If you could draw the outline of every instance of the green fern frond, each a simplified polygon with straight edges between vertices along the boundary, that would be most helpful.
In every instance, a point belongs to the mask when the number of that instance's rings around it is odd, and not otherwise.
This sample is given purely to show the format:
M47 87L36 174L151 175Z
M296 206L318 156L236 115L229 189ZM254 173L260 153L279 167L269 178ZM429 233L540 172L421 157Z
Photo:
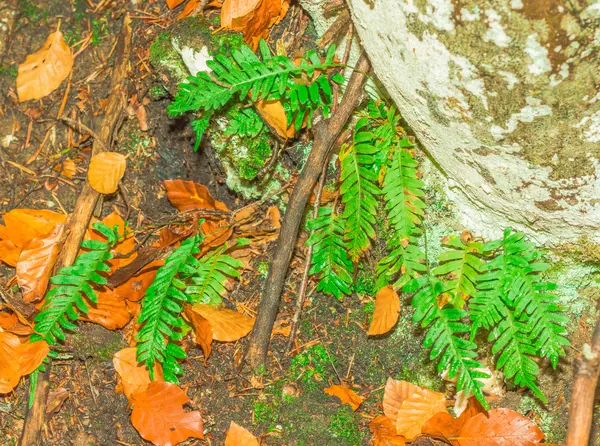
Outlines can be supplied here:
M467 316L467 312L447 305L440 309L440 297L444 292L444 284L437 279L423 276L411 282L403 291L412 292L417 291L412 300L412 305L415 310L413 317L413 322L421 322L421 328L427 328L424 344L425 349L431 347L430 360L439 358L438 367L438 373L448 369L449 379L457 377L457 389L472 393L484 407L489 408L482 391L483 384L480 379L490 377L485 373L475 369L484 367L477 359L476 344L468 339L464 338L464 334L470 332L470 327L461 321Z
M249 137L254 138L263 130L264 124L258 113L251 108L236 107L228 112L229 121L227 126L222 133L227 136L233 135L237 135L241 137Z
M483 254L483 242L467 239L457 236L452 236L444 240L444 245L450 249L441 253L438 258L440 265L432 270L432 275L445 277L444 286L444 292L449 293L452 297L452 304L459 309L463 307L467 298L475 294L478 278L483 268L484 263L480 256Z
M341 148L339 158L341 163L340 190L344 207L343 218L345 222L345 232L346 246L352 259L355 263L363 252L369 248L371 239L375 237L374 226L376 222L375 218L377 206L376 196L381 193L377 183L377 172L373 169L374 159L373 155L379 150L373 145L373 134L364 130L368 123L368 119L362 117L357 123L354 130L353 143L346 147Z
M400 125L400 116L396 111L394 106L387 107L383 101L378 101L370 100L367 106L367 115L369 118L370 131L374 134L376 143L374 144L380 149L376 157L378 166L384 165L393 146L398 144L405 134L404 130Z
M335 47L331 47L322 61L315 51L309 51L299 64L284 56L273 55L264 41L259 44L261 58L259 58L248 45L243 45L238 49L234 49L228 54L218 54L206 63L213 72L202 72L188 78L189 82L180 84L179 91L168 109L170 116L177 116L189 111L199 111L204 114L194 125L197 135L201 137L208 124L211 115L229 104L231 100L237 97L240 103L248 102L255 103L261 100L282 100L290 124L294 122L299 129L304 120L310 126L312 115L318 107L327 118L333 101L333 95L329 77L324 73L329 69L340 66L334 62ZM334 75L330 80L338 83L344 79L339 75ZM314 79L315 73L321 73Z
M308 228L313 232L305 244L313 247L311 267L309 271L310 275L316 275L319 280L317 290L340 299L345 295L351 294L353 265L347 253L344 238L344 224L334 212L332 207L320 207L317 218L308 221Z
M64 330L74 330L78 327L72 322L79 318L79 312L86 315L89 311L85 298L97 303L97 296L92 285L106 285L107 279L100 274L110 272L110 268L106 262L112 258L111 249L118 243L119 236L117 231L97 221L92 227L106 237L107 241L85 240L80 244L86 251L79 255L71 266L61 268L55 276L51 277L50 282L54 287L46 294L44 304L40 312L35 318L34 334L31 339L33 342L43 338L50 346L65 340Z
M160 362L163 366L164 377L166 381L178 383L177 375L182 372L177 360L184 359L186 355L182 348L174 342L181 340L183 335L181 331L184 322L180 315L183 309L183 304L189 302L189 298L184 292L186 285L181 279L195 274L200 263L192 256L200 251L198 247L203 237L199 235L184 240L168 257L163 266L158 269L155 279L146 291L142 301L142 309L137 322L142 325L136 337L137 342L137 361L146 363L152 380L155 361Z
M230 247L225 244L208 253L199 259L197 268L191 278L192 285L187 286L186 293L190 296L192 303L199 303L216 305L222 302L221 296L226 293L225 283L227 282L229 277L235 278L240 276L240 271L244 265L242 261L225 254Z
M425 255L418 245L418 238L414 236L403 238L398 234L394 234L387 242L389 253L378 262L376 269L377 279L376 283L378 290L389 284L393 283L394 288L398 289L404 286L412 280L427 272L427 267L424 263Z

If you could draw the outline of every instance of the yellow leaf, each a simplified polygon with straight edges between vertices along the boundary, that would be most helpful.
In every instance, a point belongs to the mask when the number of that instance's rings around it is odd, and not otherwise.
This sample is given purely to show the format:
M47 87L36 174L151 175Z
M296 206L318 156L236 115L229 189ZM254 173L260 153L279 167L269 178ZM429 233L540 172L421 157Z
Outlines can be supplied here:
M381 335L390 331L394 326L398 320L400 309L400 298L392 286L387 286L378 291L376 298L374 314L368 331L368 335Z
M381 415L373 419L369 424L369 429L373 435L372 438L373 446L406 446L406 441L405 437L397 435L394 423L386 416Z
M270 101L261 100L254 105L256 109L270 127L278 133L283 138L288 139L293 137L295 133L295 129L293 124L288 126L287 117L282 103L278 100L268 100Z
M113 364L118 376L118 382L116 388L117 393L123 392L129 401L132 402L132 396L136 393L146 391L151 381L148 370L146 365L137 361L136 354L136 348L125 348L116 353L113 358ZM157 362L154 367L154 377L155 381L163 381L162 367Z
M396 428L397 434L406 437L406 441L412 441L419 435L424 424L435 415L440 412L447 412L446 407L446 401L443 394L424 388L419 388L418 390L403 401L401 406L397 413L396 424Z
M37 368L48 354L49 348L48 344L44 341L30 342L22 342L17 335L7 332L0 331L0 394L9 393L14 389L22 376L29 374Z
M397 416L397 413L401 406L403 401L409 396L419 390L419 387L407 381L397 380L389 377L385 387L383 401L383 407L385 415L392 420L396 420Z
M19 101L22 102L33 99L39 99L49 94L58 88L64 79L68 76L72 69L74 60L70 48L65 42L62 33L58 30L49 36L42 48L35 53L28 56L23 64L19 65L18 74L16 81Z
M93 156L90 162L88 173L88 180L92 188L98 192L104 194L111 194L117 191L119 182L123 176L126 166L126 160L123 155L115 152L102 152Z
M232 421L229 428L225 442L225 446L259 446L259 442L254 435L244 428Z
M255 319L229 309L217 309L210 305L204 304L196 304L191 308L196 312L209 321L213 332L213 339L222 342L231 342L236 341L247 335L252 329Z
M358 395L351 389L343 385L334 385L325 389L324 388L324 393L339 398L342 403L350 405L355 412L363 401L363 398Z

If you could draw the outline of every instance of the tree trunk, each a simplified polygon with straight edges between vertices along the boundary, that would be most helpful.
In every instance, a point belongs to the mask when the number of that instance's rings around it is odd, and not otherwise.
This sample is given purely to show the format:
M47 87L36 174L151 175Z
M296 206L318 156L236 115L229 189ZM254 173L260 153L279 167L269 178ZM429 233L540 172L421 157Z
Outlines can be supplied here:
M540 242L555 244L584 237L600 240L600 186L598 179L600 147L600 74L597 48L600 44L600 5L576 0L491 0L480 8L469 2L452 0L348 0L354 24L378 77L425 149L447 178L448 195L458 206L463 225L481 236L497 236L506 225L530 233Z

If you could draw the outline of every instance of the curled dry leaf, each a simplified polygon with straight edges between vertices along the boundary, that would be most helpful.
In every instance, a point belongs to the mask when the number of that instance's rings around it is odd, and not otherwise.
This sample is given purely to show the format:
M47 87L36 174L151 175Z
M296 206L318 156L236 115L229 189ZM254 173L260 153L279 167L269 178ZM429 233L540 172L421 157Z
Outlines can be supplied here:
M334 385L324 389L324 393L328 395L334 396L340 399L343 404L347 404L351 406L353 411L356 411L364 399L360 396L356 394L353 390L344 385Z
M113 358L113 364L118 376L116 391L118 393L124 393L128 400L132 403L132 395L137 393L146 391L151 381L146 365L137 361L136 352L136 348L125 348L116 353ZM157 362L154 367L154 375L156 381L163 381L162 367Z
M93 156L90 162L88 173L88 182L93 189L99 193L104 194L111 194L117 191L119 183L124 174L126 167L126 158L122 154L115 152L102 152Z
M398 411L406 398L419 390L419 387L407 381L392 379L394 378L389 377L385 387L383 401L383 407L385 415L391 420L396 420Z
M68 76L72 69L74 61L70 48L65 42L61 32L59 30L49 35L42 48L35 53L28 55L24 63L18 66L18 73L16 81L19 101L22 102L33 99L39 99L49 94L58 88L64 79Z
M373 435L372 438L373 446L406 446L406 438L397 434L395 425L388 417L381 415L373 419L369 424L369 429Z
M241 426L232 421L229 428L225 441L225 446L259 446L259 442L253 434Z
M407 441L412 441L419 435L424 424L428 420L437 413L446 411L446 401L443 394L424 388L420 388L403 401L401 406L397 413L396 424L396 433L405 437Z
M16 269L17 282L23 291L23 299L27 302L36 302L40 300L44 297L47 287L63 241L64 229L64 224L59 224L48 235L35 238L24 245L17 262Z
M292 138L296 132L293 124L288 126L287 117L282 103L278 100L261 100L255 104L255 108L269 126L279 134L282 138L287 139Z
M46 410L46 420L50 419L58 412L59 412L64 402L69 398L69 394L68 390L62 387L60 387L55 390L51 391L48 396L48 400Z
M225 28L244 33L244 40L256 49L260 39L268 37L268 30L285 16L289 7L289 0L224 0L221 10L221 25Z
M66 215L56 213L48 210L14 209L4 215L4 226L0 225L0 254L0 260L12 266L16 266L21 251L26 244L35 238L45 236L55 229L56 225L64 223L66 219Z
M22 342L18 336L12 333L0 331L0 394L11 392L18 383L21 377L29 374L35 370L46 357L49 351L49 346L45 341L29 342Z
M61 175L65 176L67 178L71 179L77 172L77 170L76 165L74 161L70 159L66 159L65 161L58 165L53 168L53 170L58 171L60 171Z
M125 327L132 317L128 306L124 298L120 297L116 290L112 290L104 286L101 291L97 293L98 301L96 302L87 301L89 310L84 319L98 324L110 330L115 330Z
M166 0L166 3L169 8L169 9L173 9L182 4L182 3L187 0Z
M177 385L171 383L154 381L150 383L145 391L136 393L132 395L133 410L131 416L132 423L143 438L158 446L168 446L175 445L191 437L203 439L203 424L199 411L185 412L183 406L191 401Z
M399 296L392 286L387 286L380 289L376 296L375 307L372 320L368 331L368 335L381 335L390 331L395 325L398 319L400 310L400 300Z
M195 342L200 346L203 351L205 360L207 360L212 350L211 346L213 338L213 332L210 324L207 319L206 319L198 313L193 310L188 304L185 308L185 313L193 327L195 335Z
M244 337L252 330L255 320L235 311L228 309L217 309L210 305L204 304L196 304L191 309L206 319L210 324L213 334L213 339L222 342L231 342L236 341Z

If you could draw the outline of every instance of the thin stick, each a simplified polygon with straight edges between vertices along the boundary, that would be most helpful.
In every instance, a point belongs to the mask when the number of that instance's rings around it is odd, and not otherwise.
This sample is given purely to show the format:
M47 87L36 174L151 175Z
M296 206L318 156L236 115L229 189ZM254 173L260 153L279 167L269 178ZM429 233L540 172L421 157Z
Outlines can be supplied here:
M287 346L287 353L289 354L294 346L294 342L303 306L306 299L306 291L308 282L310 266L311 266L313 250L313 246L312 245L308 247L307 252L302 280L296 303L295 311L292 321L292 325L290 335ZM316 193L313 209L313 219L317 218L322 192L324 185L327 172L328 160L326 160L321 173L321 176Z
M576 359L574 363L574 383L572 389L570 410L569 411L569 420L566 446L587 446L589 441L590 432L593 419L595 397L597 384L600 372L600 317L599 315L592 338L592 345L585 344L580 355Z
M329 153L362 97L362 91L366 77L363 73L370 69L370 64L364 52L357 63L357 69L352 75L340 106L330 119L319 121L313 125L314 144L305 166L300 175L289 200L286 213L281 226L277 244L267 278L265 288L259 305L257 317L246 353L251 365L255 368L265 365L270 338L273 326L279 307L281 295L306 205Z

